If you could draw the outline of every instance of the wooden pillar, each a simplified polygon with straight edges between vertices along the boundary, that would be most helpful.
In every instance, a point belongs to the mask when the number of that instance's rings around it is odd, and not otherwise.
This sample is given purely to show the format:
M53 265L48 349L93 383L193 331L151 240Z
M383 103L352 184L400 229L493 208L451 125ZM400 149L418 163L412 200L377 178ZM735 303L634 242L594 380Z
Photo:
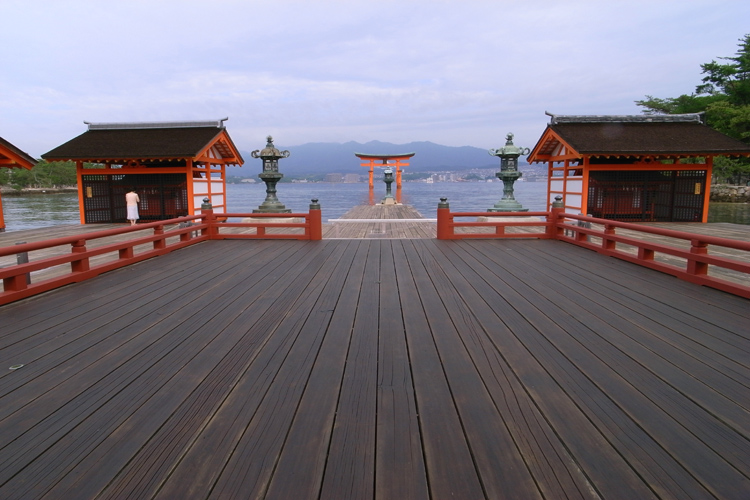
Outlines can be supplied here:
M709 207L711 186L711 182L713 167L713 157L709 155L706 159L706 179L704 197L703 207L703 211L701 221L703 223L707 223L708 219L708 211Z
M194 198L193 160L189 158L186 161L186 170L188 210L188 215L194 215L196 214Z
M80 223L85 225L85 196L83 182L83 161L76 161L76 171L78 187L78 197L79 205Z
M2 199L0 195L0 232L2 232L4 231L6 226L5 225L3 212L2 205Z
M589 158L587 155L580 164L582 171L582 182L581 205L581 213L588 215L588 202L589 180L590 171L589 166Z

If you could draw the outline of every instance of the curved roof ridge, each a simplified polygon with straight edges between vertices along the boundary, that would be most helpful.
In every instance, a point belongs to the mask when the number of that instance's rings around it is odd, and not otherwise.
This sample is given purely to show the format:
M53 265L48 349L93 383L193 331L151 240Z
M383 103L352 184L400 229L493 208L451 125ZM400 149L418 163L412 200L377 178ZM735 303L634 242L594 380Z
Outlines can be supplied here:
M125 122L95 123L84 121L88 126L88 130L113 130L136 129L171 128L185 128L208 127L224 128L224 121L228 120L228 117L219 120L199 121L186 121L164 122Z
M688 122L703 123L704 113L670 114L621 115L556 115L545 111L546 114L551 117L550 124L569 123L681 123Z

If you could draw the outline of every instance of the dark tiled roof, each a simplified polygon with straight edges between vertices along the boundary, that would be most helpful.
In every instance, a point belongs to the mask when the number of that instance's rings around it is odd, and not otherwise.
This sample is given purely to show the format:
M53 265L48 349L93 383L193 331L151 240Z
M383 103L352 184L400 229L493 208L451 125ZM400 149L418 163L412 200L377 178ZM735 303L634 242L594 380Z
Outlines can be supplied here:
M0 158L9 158L8 153L18 158L21 161L9 165L7 164L0 165L0 166L13 167L22 167L30 169L32 167L37 163L37 160L32 157L1 137L0 138Z
M113 129L98 129L90 130L46 153L41 156L49 160L107 160L130 159L193 158L226 129L213 126L200 127Z
M565 141L581 155L688 155L711 154L719 155L750 154L750 146L699 123L693 122L662 123L658 122L579 122L550 124L549 128Z

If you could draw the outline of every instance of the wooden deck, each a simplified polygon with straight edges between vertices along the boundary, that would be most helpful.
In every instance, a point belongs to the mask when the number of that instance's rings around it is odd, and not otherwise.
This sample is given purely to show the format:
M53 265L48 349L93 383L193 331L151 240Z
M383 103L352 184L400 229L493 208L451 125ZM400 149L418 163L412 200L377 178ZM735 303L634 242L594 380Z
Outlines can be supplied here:
M381 499L568 498L749 498L750 482L750 301L552 240L466 241L362 239L318 241L209 241L37 297L0 307L0 498L164 498Z
M360 205L352 208L339 219L330 220L323 227L323 239L376 238L394 239L436 238L436 222L425 219L419 211L408 205L378 205ZM369 220L367 222L353 222L357 219ZM378 222L374 222L377 218Z

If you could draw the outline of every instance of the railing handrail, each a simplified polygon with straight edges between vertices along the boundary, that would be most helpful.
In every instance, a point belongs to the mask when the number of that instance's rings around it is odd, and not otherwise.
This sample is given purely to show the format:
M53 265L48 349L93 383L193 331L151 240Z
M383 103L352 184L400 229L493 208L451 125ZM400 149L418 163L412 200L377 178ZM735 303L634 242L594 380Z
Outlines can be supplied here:
M676 276L684 280L721 290L750 299L750 286L707 274L710 266L735 271L750 277L750 258L746 261L707 253L710 246L750 252L750 242L688 232L592 217L581 214L566 213L560 208L553 208L548 212L450 212L449 208L438 206L438 239L499 238L542 238L557 239ZM689 248L643 240L636 237L614 233L616 228L689 242ZM538 233L522 233L506 234L506 227L546 226L546 231ZM484 227L495 228L495 233L455 233L457 227ZM502 217L504 221L455 222L454 217ZM684 266L673 263L656 260L656 253L672 256L684 261ZM521 220L511 220L525 216L544 216L545 220L537 222L525 222ZM618 243L636 248L636 254L617 248ZM601 245L589 241L590 237L601 238ZM592 227L592 223L602 227Z
M71 244L71 252L0 268L0 277L3 281L3 290L0 294L0 305L67 284L209 239L250 238L318 240L322 238L321 211L312 207L309 213L215 213L206 209L200 214L159 221L4 247L0 247L0 257L25 253ZM398 223L437 222L438 239L489 238L552 238L571 243L668 273L692 282L709 286L750 298L750 287L708 275L708 266L715 266L750 275L750 263L708 253L709 245L750 252L750 242L592 217L580 214L565 213L562 209L553 209L549 212L452 212L447 208L438 208L438 217L434 219L328 219L334 223ZM690 242L687 249L614 233L617 228ZM61 277L49 278L33 284L26 283L29 273L47 268L70 263L71 271ZM153 234L88 248L87 243L103 238L153 230ZM686 268L654 260L656 252L686 260ZM545 226L544 232L506 234L506 227ZM120 256L113 262L91 265L90 258L118 251ZM483 227L495 228L495 233L455 233L455 227ZM255 234L221 234L221 227L247 227L256 229ZM304 228L303 234L267 234L265 229L282 228ZM454 217L488 217L487 221L455 222ZM618 249L617 242L637 248L637 256ZM263 221L263 219L284 219L303 218L304 222ZM135 247L152 244L154 248L135 254ZM230 218L240 217L253 220L238 222L226 222ZM589 237L601 238L600 246L591 242ZM541 217L538 221L522 220L526 217ZM181 225L165 231L166 226ZM179 242L167 241L179 236ZM590 225L602 225L602 229ZM201 236L192 236L199 231Z
M0 293L0 305L41 293L71 283L84 280L106 272L206 240L233 238L318 240L322 239L321 210L312 206L309 213L268 214L222 213L214 214L213 210L202 210L200 214L118 228L104 230L4 247L0 247L0 258L69 245L69 252L60 251L55 255L0 268L0 278L3 282L3 289ZM61 275L44 278L32 282L30 273L67 264L71 268ZM87 248L90 242L104 238L142 232L150 230L154 233ZM255 234L221 234L221 228L236 227L256 228ZM267 234L266 229L280 228L303 228L302 234ZM92 263L91 258L115 253L114 257L104 262ZM264 221L264 219L290 219L303 218L305 222L292 222ZM231 217L253 218L253 220L238 222L224 222ZM173 225L180 226L166 231L165 227ZM152 243L152 248L141 248Z
M711 245L716 245L741 250L750 251L750 242L746 242L727 238L675 230L666 228L662 228L606 219L592 217L576 214L564 213L563 215L566 219L570 219L593 223L611 227L624 229L653 234L687 241L698 240ZM571 228L563 225L567 229Z
M118 228L82 233L78 235L68 236L15 245L4 247L0 247L0 257L39 250L56 246L60 246L74 243L81 240L88 241L93 240L156 228L156 227L172 225L202 219L203 215L193 215L172 219L140 224ZM194 227L193 230L199 229Z

